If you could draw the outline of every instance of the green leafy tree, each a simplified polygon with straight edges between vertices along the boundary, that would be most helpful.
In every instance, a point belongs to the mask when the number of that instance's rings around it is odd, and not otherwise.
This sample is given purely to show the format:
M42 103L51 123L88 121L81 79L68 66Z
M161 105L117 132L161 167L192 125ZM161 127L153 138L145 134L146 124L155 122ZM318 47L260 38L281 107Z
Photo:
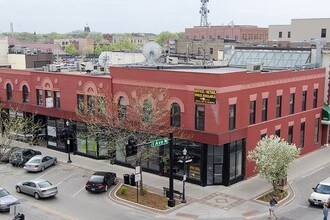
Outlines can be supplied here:
M77 55L78 53L77 48L76 50L75 46L71 43L65 47L65 52L70 55Z
M180 38L180 35L178 33L174 33L166 31L167 32L163 32L158 35L155 40L157 43L164 47L166 47L168 43L168 40L171 39L176 40Z
M288 170L293 161L299 156L300 152L294 144L290 144L283 139L277 136L271 135L272 136L262 138L258 143L255 149L249 152L247 157L249 161L255 162L255 171L259 173L261 177L265 178L267 181L273 185L274 192L276 192L276 188L278 181L287 177Z

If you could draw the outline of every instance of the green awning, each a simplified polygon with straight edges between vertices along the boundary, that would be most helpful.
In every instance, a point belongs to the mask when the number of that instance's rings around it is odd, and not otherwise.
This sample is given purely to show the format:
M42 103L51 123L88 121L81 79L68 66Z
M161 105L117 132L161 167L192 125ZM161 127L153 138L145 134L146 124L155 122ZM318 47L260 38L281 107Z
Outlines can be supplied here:
M322 111L322 120L326 121L330 121L330 107L328 105L324 105Z

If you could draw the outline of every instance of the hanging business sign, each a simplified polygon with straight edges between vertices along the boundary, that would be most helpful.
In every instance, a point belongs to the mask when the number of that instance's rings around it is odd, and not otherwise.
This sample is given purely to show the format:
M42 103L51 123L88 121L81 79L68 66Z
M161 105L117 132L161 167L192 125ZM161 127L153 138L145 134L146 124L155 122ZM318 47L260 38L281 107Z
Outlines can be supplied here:
M200 103L212 104L216 104L216 90L197 89L196 89L194 89L194 101Z

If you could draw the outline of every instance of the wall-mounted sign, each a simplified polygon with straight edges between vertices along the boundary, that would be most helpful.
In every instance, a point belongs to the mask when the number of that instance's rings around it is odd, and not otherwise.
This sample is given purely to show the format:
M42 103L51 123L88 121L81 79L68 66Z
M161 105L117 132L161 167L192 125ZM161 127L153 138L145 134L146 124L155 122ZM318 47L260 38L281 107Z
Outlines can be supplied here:
M212 90L198 89L194 89L194 100L195 102L211 104L216 104L216 90Z
M52 97L48 97L47 99L46 97L46 108L53 108L54 107L53 104L53 98Z

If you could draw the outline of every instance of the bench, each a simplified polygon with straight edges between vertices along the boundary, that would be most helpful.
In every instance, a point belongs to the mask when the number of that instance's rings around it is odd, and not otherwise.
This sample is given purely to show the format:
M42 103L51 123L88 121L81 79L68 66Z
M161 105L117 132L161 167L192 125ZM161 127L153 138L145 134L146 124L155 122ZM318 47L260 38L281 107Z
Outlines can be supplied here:
M169 192L170 194L169 190L170 192L169 188L165 187L163 187L163 193L168 199L169 197ZM179 197L179 199L181 199L183 194L179 191L175 190L173 190L173 194Z

